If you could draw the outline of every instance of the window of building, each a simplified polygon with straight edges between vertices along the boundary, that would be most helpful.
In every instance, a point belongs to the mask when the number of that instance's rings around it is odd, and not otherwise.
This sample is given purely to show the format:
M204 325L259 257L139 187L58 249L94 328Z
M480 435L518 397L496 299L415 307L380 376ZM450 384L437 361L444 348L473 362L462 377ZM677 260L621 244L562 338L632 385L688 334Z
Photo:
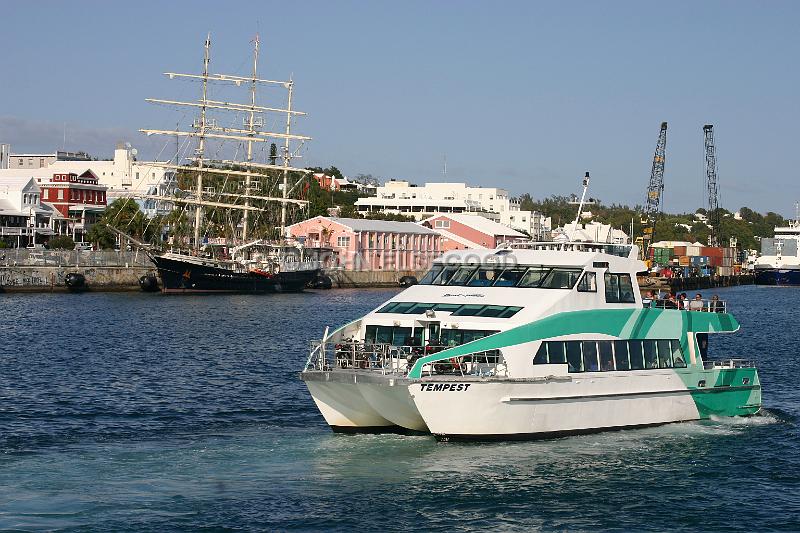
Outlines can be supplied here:
M593 272L589 272L585 272L577 286L577 290L580 292L597 292L596 283L596 274Z
M44 158L40 158L39 164L41 169L42 168L45 166L45 162Z
M434 223L434 227L438 229L449 229L450 227L450 221L448 220L443 220L439 219L441 220L435 220Z
M338 237L337 238L337 247L342 247L344 248L349 247L350 241L350 237L348 236L340 236Z
M64 191L63 189L59 189L58 192L58 198L59 200L63 200L64 198Z
M635 303L634 292L630 274L622 274L606 273L604 276L606 303Z

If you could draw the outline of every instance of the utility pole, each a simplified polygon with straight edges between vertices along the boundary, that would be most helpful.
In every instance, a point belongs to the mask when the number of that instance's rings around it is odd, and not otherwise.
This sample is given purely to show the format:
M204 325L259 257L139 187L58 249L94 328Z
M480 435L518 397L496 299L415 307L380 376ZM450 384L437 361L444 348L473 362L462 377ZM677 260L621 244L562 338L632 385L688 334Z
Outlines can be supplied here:
M720 216L718 202L718 188L716 154L712 124L703 125L705 152L705 159L706 181L708 197L708 221L711 229L710 240L710 246L719 246Z

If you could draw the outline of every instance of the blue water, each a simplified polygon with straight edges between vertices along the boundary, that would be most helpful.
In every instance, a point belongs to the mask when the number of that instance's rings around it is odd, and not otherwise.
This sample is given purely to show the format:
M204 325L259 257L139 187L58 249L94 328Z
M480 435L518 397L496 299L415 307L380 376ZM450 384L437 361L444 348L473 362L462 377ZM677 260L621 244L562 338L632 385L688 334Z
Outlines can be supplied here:
M332 435L296 374L305 361L308 341L321 335L325 325L337 325L360 315L395 293L387 290L340 290L293 295L190 298L140 294L0 295L0 530L109 531L300 530L421 530L460 531L472 529L528 530L698 530L735 531L800 530L800 463L797 316L800 289L751 287L718 290L742 324L739 334L712 337L712 352L757 360L766 410L757 417L675 425L536 442L446 445L428 437Z

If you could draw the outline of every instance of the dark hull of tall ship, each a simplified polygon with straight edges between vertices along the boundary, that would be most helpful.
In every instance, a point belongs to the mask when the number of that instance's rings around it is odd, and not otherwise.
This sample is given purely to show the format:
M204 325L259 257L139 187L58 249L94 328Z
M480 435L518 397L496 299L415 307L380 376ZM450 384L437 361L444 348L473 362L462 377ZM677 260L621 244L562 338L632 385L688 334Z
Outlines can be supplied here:
M785 286L800 286L800 270L792 269L765 268L767 269L755 269L755 283L758 285Z
M203 266L193 262L154 256L150 258L155 264L162 283L162 292L173 294L205 294L220 293L261 294L302 291L309 283L317 278L320 272L318 269L283 272L272 274L257 272L238 273L227 269L207 264Z

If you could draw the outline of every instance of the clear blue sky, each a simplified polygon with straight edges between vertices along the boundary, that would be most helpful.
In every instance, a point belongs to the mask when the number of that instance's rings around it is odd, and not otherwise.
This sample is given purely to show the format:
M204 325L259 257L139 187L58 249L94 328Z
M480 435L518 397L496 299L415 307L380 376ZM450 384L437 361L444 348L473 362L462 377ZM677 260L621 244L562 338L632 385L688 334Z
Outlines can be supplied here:
M0 42L0 142L11 142L13 151L51 151L62 146L63 124L67 124L67 147L109 156L116 140L128 140L151 156L155 145L135 130L144 127L172 127L163 109L144 103L144 97L193 98L195 88L164 80L162 71L195 72L200 69L204 34L212 32L212 71L247 72L253 34L261 33L263 75L281 79L294 73L298 107L310 113L299 128L313 137L304 165L335 165L348 175L361 173L423 181L441 179L443 155L447 155L449 180L509 188L513 195L529 192L538 197L576 192L585 169L593 174L591 193L607 203L643 203L660 121L669 121L665 205L667 211L692 210L704 204L702 124L715 124L722 206L735 209L743 205L792 215L800 195L797 158L800 2L414 2L235 2L113 2L99 1L41 2L4 0Z

